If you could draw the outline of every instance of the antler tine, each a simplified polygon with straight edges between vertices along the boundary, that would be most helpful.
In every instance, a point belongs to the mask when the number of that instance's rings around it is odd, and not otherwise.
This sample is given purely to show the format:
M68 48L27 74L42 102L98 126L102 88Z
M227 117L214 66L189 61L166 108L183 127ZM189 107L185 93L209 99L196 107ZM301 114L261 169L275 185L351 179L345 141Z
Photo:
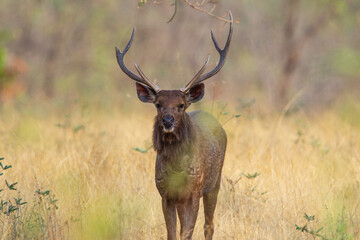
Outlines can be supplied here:
M126 67L124 63L124 57L127 52L130 48L133 41L136 29L134 26L131 37L128 43L121 53L117 47L115 47L117 60L120 67L123 72L131 78L137 82L141 83L151 88L155 91L157 92L161 90L161 89L152 82L140 71L139 73L142 77L139 76L135 74ZM145 77L145 78L143 77L144 75Z
M229 11L230 19L231 20L228 37L224 49L221 49L218 44L216 40L212 31L211 30L211 35L214 45L220 56L220 59L218 65L211 71L203 75L197 76L199 73L184 87L181 89L185 89L188 90L193 86L213 76L218 73L223 66L225 62L229 48L232 37L233 29L233 17L231 11ZM197 77L195 81L194 78Z
M233 17L231 11L229 11L230 18L231 22L230 24L228 37L224 49L220 49L220 48L216 40L212 31L211 32L211 36L216 49L218 52L220 56L220 59L218 65L211 71L203 75L199 78L198 83L199 83L213 76L218 73L225 63L225 62L229 48L232 37L233 29Z
M198 73L194 76L192 80L185 85L184 87L180 88L180 92L181 91L184 93L186 93L191 87L195 85L195 83L199 78L200 76L201 78L201 75L205 70L210 58L210 55L209 55L205 63Z
M147 83L145 84L149 86L157 93L162 90L148 78L142 71L139 66L135 63L134 64L136 69L140 75L142 79Z

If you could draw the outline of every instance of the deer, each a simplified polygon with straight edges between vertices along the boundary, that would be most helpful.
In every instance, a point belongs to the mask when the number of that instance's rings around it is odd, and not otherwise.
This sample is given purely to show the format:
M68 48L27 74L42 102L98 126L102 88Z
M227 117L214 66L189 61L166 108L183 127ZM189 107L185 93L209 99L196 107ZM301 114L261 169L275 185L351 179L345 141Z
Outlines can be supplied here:
M177 214L180 222L180 239L191 239L193 234L198 214L200 200L203 196L204 214L205 218L204 231L205 239L212 239L214 232L214 225L213 221L221 179L221 175L227 143L227 135L218 120L210 114L202 111L185 112L192 103L200 101L204 95L205 86L203 82L218 73L225 63L232 37L233 27L233 17L229 10L230 20L230 27L225 47L221 50L211 30L211 36L215 47L220 56L219 62L213 70L203 74L210 58L209 54L204 65L186 85L178 90L162 90L144 74L138 65L134 63L138 75L129 70L125 65L124 58L132 44L136 28L134 27L129 42L122 51L115 47L117 61L121 70L129 77L135 81L137 95L140 101L154 104L157 110L153 130L153 147L157 154L155 166L155 183L162 200L162 208L167 231L167 239L172 240L176 239Z

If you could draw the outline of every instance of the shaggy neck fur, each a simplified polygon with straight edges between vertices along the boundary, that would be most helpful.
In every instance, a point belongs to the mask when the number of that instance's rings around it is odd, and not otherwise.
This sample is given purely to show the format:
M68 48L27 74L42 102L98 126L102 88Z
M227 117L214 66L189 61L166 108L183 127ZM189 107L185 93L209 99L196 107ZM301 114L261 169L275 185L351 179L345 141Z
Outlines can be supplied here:
M158 154L163 156L167 158L171 158L177 155L181 152L185 151L189 151L192 147L196 137L195 129L191 120L188 114L184 112L183 118L179 124L176 128L173 133L166 133L163 131L163 127L156 118L153 131L153 142L154 148Z

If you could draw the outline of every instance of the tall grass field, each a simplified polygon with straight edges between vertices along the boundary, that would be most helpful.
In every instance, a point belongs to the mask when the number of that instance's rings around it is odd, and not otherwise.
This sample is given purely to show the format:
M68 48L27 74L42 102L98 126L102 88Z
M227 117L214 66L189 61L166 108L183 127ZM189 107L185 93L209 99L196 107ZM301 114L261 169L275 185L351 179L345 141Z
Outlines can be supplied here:
M134 106L123 109L113 106L106 110L78 103L62 112L46 106L41 111L39 106L21 110L11 107L2 107L0 119L0 190L1 206L0 221L0 239L166 239L166 229L161 208L161 199L155 186L154 173L156 153L152 148L151 136L155 107L132 101ZM257 105L247 107L219 106L215 103L211 106L197 106L213 113L223 125L228 135L228 144L222 176L222 182L215 217L215 239L360 239L360 104L351 103L313 114L286 111L276 114L258 110ZM193 239L203 239L204 218L201 204Z

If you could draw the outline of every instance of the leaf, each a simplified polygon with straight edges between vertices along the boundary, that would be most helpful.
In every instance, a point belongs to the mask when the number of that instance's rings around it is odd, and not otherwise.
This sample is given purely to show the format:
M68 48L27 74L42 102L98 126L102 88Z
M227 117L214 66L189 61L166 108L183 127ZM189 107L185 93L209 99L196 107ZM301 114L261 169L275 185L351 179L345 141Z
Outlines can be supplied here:
M242 175L249 179L251 179L255 178L260 175L261 175L261 173L255 172L254 174L246 173L247 174L243 173L242 174Z
M6 170L12 167L12 165L7 165L2 169Z
M344 47L336 51L332 58L331 63L331 64L335 70L336 71L341 74L346 76L355 77L359 77L360 75L360 52L353 48L348 47Z
M14 199L17 205L23 205L28 203L26 202L21 202L22 198L17 198L19 199L15 198Z
M81 124L73 128L73 132L75 133L79 131L80 130L84 129L85 127L85 126Z
M10 205L7 212L4 212L5 214L9 216L11 212L13 212L19 209L19 208L12 205Z
M9 184L5 179L5 182L7 186L10 190L17 190L14 186L19 183L17 182L16 182L12 184Z
M148 147L149 148L144 149L137 147L135 149L135 147L132 149L141 153L146 153L151 149L152 145Z
M304 225L301 229L302 232L305 232L303 231L307 232L308 230L307 229L307 225Z
M50 190L43 191L43 192L39 190L37 190L36 193L40 195L46 196L50 194Z
M315 220L315 216L308 216L305 212L304 217L308 222Z
M148 150L142 149L138 147L132 149L141 153L147 153Z
M242 109L247 108L251 106L256 103L256 99L252 99L244 103L239 107Z

